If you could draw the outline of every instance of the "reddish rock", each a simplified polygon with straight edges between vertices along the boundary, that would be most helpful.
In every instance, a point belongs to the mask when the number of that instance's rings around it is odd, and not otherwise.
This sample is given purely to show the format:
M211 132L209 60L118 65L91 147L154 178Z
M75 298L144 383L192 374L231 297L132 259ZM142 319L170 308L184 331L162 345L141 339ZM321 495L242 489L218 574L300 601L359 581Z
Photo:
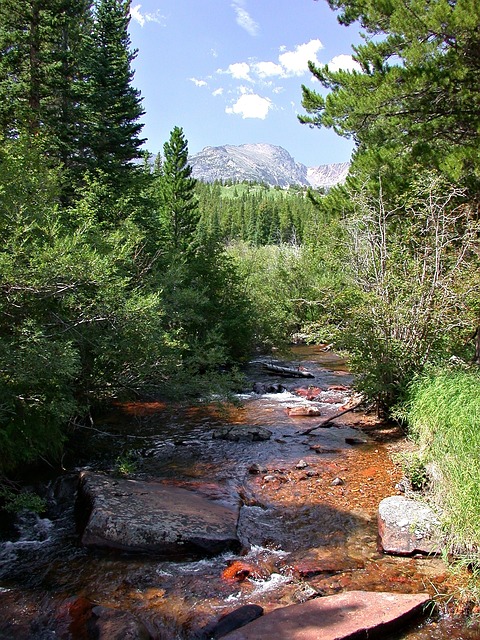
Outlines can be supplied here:
M383 639L387 633L398 630L414 617L422 614L430 599L429 594L407 594L376 592L351 591L335 595L314 599L301 604L280 608L269 613L243 627L225 635L223 640L324 640Z
M83 597L73 596L62 603L56 614L55 620L56 634L62 638L72 637L76 640L88 640L87 624L92 615L93 602Z
M311 406L313 407L307 406L298 406L296 407L287 407L287 414L290 416L317 416L321 415L321 410L317 407Z
M236 533L239 510L239 504L234 508L225 506L179 487L164 485L158 482L147 482L128 479L119 479L83 471L81 475L77 508L88 510L88 520L82 536L82 543L86 546L113 549L134 553L151 553L178 557L192 555L212 555L229 549L238 550L240 546Z
M402 496L392 496L380 501L378 513L378 521L379 541L382 548L386 553L397 555L409 555L417 553L432 554L440 553L442 547L441 538L440 521L434 511L425 503Z
M307 388L298 388L294 390L295 394L299 395L299 396L311 401L315 399L322 391L322 388L312 386Z
M262 577L261 576L260 572L252 565L238 560L231 563L227 568L223 570L222 574L222 578L229 581L243 582L247 577L258 578Z

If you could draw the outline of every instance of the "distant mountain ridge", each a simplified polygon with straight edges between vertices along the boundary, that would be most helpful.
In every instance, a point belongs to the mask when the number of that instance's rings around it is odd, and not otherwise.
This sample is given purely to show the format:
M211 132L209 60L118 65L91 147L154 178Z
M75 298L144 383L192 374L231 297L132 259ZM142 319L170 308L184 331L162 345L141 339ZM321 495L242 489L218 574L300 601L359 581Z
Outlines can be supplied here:
M291 185L298 185L329 188L337 184L345 181L350 163L335 163L309 168L298 162L282 147L264 143L253 143L240 145L227 145L215 147L207 147L198 153L189 157L189 163L192 168L193 177L203 182L226 181L240 182L245 181L254 181L274 186L287 187Z

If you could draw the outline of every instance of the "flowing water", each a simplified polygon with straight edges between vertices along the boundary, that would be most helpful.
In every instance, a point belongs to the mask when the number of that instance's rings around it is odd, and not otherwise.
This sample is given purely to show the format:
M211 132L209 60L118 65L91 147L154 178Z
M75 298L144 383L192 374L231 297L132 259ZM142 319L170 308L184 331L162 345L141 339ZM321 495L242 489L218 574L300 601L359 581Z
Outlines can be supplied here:
M212 558L177 561L88 551L80 546L73 515L73 472L51 483L51 512L47 519L25 513L16 525L18 535L0 546L0 639L45 640L56 638L86 640L84 619L92 603L131 613L143 622L153 638L164 640L209 638L206 630L223 614L249 603L261 605L265 610L347 590L446 593L454 587L440 558L396 558L382 554L377 547L376 512L380 499L393 494L402 474L390 456L403 441L396 431L376 425L370 417L353 412L337 419L334 426L304 434L305 430L352 402L349 386L352 380L340 358L317 347L296 347L290 355L289 366L302 366L315 374L314 380L278 378L264 370L261 359L249 367L250 389L254 382L265 384L260 393L248 392L239 397L239 403L190 407L167 405L158 402L123 404L91 429L89 443L99 455L87 462L90 468L107 470L118 453L134 468L137 479L154 478L195 491L222 503L243 502L237 531L244 550L237 554L230 552ZM412 640L479 639L480 631L443 614L394 637ZM233 442L211 438L214 429L233 424L266 427L273 435L265 442ZM295 416L291 410L308 404L320 410L321 416ZM307 394L318 395L314 403L304 398ZM293 391L303 387L303 396Z

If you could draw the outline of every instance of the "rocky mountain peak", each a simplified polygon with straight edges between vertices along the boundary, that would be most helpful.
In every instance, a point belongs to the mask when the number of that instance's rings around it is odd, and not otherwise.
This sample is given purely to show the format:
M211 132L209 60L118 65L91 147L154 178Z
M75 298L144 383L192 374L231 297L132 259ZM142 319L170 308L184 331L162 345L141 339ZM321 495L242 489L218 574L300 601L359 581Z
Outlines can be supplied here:
M330 187L345 180L348 171L349 163L342 163L323 165L316 167L308 168L304 165L296 162L292 156L282 147L265 143L252 143L240 145L226 145L215 147L207 147L189 158L193 177L203 182L226 181L240 182L245 181L253 181L267 184L274 186L287 187L291 185L298 185L318 187Z

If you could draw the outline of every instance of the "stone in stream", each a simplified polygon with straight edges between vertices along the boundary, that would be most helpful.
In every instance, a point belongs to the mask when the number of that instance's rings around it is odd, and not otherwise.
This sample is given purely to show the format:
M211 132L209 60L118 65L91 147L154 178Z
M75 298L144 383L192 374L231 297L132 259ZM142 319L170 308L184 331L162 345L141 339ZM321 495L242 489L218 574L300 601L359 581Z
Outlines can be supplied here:
M344 640L356 638L383 639L389 633L400 630L402 626L423 613L431 597L427 594L411 594L352 591L314 599L300 604L279 608L236 630L223 636L223 640Z
M238 550L241 546L236 534L236 529L239 513L239 506L227 507L182 488L164 485L158 482L148 482L129 479L119 479L84 471L80 476L79 495L77 502L77 510L87 510L87 521L82 537L82 544L88 547L111 549L132 553L149 553L179 557L192 555L209 556L228 550Z
M220 439L237 442L257 442L269 440L273 432L263 427L255 425L245 425L239 424L237 425L229 425L221 427L213 431L212 435L213 439Z
M382 548L386 553L397 555L411 555L416 553L431 554L438 554L442 549L441 524L436 513L425 503L402 496L392 496L382 500L379 505L378 518L379 541Z

